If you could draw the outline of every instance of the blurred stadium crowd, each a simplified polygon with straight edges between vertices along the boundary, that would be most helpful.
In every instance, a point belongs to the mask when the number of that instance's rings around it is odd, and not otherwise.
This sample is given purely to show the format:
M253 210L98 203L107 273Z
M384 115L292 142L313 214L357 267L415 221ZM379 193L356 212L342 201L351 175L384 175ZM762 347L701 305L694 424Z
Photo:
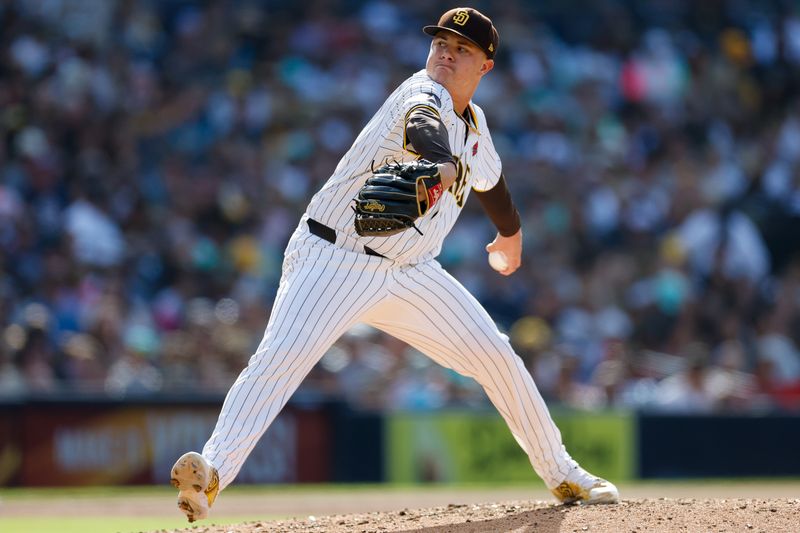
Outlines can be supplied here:
M261 338L280 274L283 248L311 196L324 182L360 129L397 83L423 66L430 40L419 30L452 4L374 0L262 1L0 0L0 397L95 392L117 395L226 391ZM547 401L585 409L624 407L681 412L800 410L800 10L795 2L656 0L518 1L473 4L493 18L502 38L496 68L482 83L475 101L484 108L512 191L524 219L524 267L509 279L490 271L483 247L494 235L477 202L469 202L439 260L482 301L523 357ZM482 405L487 401L477 384L435 365L405 345L366 327L356 327L330 350L300 388L305 397L341 397L362 408L408 409Z

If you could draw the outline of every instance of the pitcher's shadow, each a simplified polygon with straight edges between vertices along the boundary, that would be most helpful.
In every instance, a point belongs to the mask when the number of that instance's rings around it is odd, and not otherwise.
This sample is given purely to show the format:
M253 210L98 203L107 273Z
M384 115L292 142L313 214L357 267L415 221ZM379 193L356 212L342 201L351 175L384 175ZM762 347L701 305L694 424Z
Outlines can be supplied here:
M564 505L547 508L511 513L503 517L482 520L464 523L425 527L418 529L404 529L396 533L499 533L511 531L518 533L558 533L565 515L561 511L565 509Z

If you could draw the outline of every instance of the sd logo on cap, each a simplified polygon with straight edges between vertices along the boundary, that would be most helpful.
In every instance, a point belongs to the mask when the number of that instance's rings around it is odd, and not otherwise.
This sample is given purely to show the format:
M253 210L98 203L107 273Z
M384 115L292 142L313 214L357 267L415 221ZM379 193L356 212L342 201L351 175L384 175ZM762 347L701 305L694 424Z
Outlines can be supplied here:
M491 20L481 13L473 8L454 8L443 14L437 25L424 26L423 30L427 35L435 36L439 31L446 30L462 36L472 42L484 52L488 59L493 59L499 43L499 35Z

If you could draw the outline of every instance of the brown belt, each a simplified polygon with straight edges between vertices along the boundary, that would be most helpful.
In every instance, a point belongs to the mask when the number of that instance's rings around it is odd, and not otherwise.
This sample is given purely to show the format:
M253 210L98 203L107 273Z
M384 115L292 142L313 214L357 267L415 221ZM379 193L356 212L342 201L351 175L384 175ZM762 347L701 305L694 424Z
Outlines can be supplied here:
M333 229L313 219L309 218L307 221L308 226L311 233L333 244L336 244L336 231ZM384 258L386 257L366 246L363 246L364 252L368 255Z

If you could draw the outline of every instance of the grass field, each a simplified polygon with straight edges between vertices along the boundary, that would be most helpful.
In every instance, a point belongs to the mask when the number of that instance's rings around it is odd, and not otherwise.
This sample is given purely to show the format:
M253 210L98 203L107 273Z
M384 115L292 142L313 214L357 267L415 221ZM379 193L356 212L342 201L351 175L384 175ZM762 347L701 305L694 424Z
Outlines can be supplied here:
M174 506L175 491L166 487L134 487L130 488L110 487L68 489L14 489L0 490L0 533L99 533L136 532L183 528L188 526L186 519ZM217 524L232 524L248 521L280 518L288 515L266 516L262 514L241 514L221 513L213 522ZM237 500L248 488L234 496ZM256 494L264 489L251 488Z
M179 520L148 518L124 517L115 518L93 517L80 518L74 517L65 518L51 517L31 517L29 518L0 518L0 531L7 533L99 533L151 531L162 529L175 529L186 526L185 520Z
M533 500L551 500L550 496L541 484L507 485L481 485L392 486L384 485L236 486L224 492L214 507L211 520L200 522L199 529L211 524L234 524L246 521L260 521L299 516L338 514L436 506L452 503L479 503L526 499ZM85 533L145 532L188 527L186 521L175 507L175 491L170 487L96 488L64 489L0 489L0 533ZM753 480L652 481L619 485L623 498L691 497L696 498L800 498L800 479Z

